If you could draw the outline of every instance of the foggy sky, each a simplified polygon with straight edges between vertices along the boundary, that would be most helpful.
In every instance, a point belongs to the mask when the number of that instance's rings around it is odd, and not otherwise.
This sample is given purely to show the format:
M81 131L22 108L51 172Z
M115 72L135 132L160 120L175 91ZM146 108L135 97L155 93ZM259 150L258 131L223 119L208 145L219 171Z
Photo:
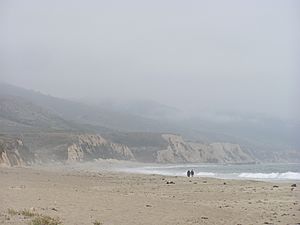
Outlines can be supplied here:
M264 1L178 1L174 0L154 1L131 0L123 1L82 1L64 0L50 1L30 0L24 1L0 0L0 81L40 91L44 93L67 98L94 98L150 99L195 113L203 111L226 111L268 114L274 116L299 119L300 77L300 5L299 1L278 1L274 0Z

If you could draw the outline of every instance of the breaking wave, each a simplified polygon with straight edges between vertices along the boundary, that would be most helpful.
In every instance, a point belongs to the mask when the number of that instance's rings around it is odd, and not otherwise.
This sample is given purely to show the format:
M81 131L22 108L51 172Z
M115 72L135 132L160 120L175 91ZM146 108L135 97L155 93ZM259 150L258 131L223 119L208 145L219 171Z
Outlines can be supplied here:
M280 179L296 180L300 180L300 173L294 172L289 172L291 171L284 173L242 173L237 176L241 178L258 179L275 179L282 180Z
M215 173L209 172L200 172L196 174L196 176L203 177L214 177L217 175Z
M195 172L195 177L209 177L223 179L253 180L274 181L300 181L300 164L266 164L244 165L229 165L207 164L180 164L178 165L142 165L127 167L128 166L122 167L116 170L132 173L149 174L156 174L168 176L187 176L187 171L193 169Z

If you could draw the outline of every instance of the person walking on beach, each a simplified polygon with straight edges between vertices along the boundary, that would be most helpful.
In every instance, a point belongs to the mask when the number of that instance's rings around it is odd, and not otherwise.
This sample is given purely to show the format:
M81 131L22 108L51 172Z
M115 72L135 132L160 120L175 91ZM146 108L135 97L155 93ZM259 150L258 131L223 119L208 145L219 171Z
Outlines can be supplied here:
M187 172L187 177L190 177L191 173L189 169Z
M191 177L195 176L194 175L194 171L192 169L190 173Z

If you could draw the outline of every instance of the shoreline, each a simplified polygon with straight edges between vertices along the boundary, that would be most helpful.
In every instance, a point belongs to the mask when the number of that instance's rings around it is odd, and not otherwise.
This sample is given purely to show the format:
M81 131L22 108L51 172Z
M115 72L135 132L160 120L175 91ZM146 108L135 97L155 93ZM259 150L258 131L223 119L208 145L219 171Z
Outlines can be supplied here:
M32 219L19 215L15 216L8 214L8 208L18 211L26 209L38 214L45 215L60 219L65 225L84 224L92 224L96 220L105 225L120 224L130 225L135 224L155 224L159 225L178 224L182 225L195 224L297 224L300 220L300 207L299 203L300 195L299 187L291 188L293 182L285 183L242 180L226 180L196 177L192 178L155 175L134 174L107 171L97 172L66 170L57 167L52 169L46 168L0 168L0 224L27 224Z
M193 168L195 171L195 177L220 179L223 180L239 180L243 181L247 180L260 181L272 183L300 183L300 179L299 172L285 171L287 172L255 172L245 171L221 173L220 172L206 169L212 166L212 168L222 166L228 167L235 166L240 166L242 165L216 164L203 164L205 163L198 164L194 163L182 164L169 164L147 163L126 161L110 159L108 160L98 159L98 160L87 162L63 163L43 164L39 165L37 164L30 167L35 168L47 168L50 170L61 169L75 171L85 170L91 172L95 172L95 173L104 171L113 172L119 172L133 174L151 175L153 174L157 175L175 177L175 176L186 177L186 171L182 172L178 172L170 171L171 168L176 170L182 168ZM286 165L286 163L279 164L277 163L260 164L262 165L271 166L278 165ZM294 163L290 165L300 165L299 163Z

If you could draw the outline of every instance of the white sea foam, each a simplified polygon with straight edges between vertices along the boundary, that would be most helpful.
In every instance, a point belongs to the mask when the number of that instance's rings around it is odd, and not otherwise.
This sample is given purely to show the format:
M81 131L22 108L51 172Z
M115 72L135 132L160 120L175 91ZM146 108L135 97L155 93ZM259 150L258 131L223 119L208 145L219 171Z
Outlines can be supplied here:
M120 166L116 168L116 170L126 172L132 173L149 174L156 174L168 176L187 176L187 171L193 169L195 172L195 177L208 177L224 179L232 179L253 180L276 181L300 181L300 164L266 164L244 165L221 165L213 164L209 165L205 164L190 164L168 165L141 165L137 164L132 166Z
M280 179L296 180L300 180L300 173L292 172L288 172L284 173L240 173L238 177L242 178L259 179L275 179L282 180Z
M196 176L203 177L215 177L216 174L211 172L200 172L196 174Z

